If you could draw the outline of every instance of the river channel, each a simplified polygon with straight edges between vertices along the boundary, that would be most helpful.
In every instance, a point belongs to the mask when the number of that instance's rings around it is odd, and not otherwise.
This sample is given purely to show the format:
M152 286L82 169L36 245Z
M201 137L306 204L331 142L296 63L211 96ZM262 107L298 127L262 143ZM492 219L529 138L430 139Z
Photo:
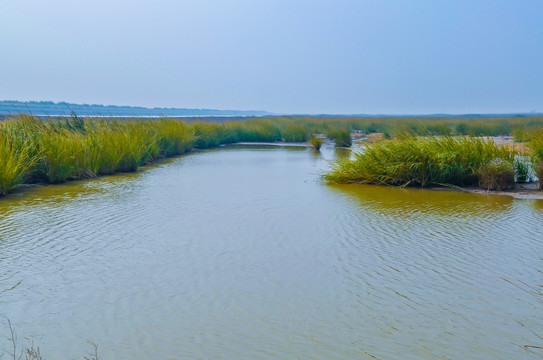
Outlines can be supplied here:
M47 359L82 359L92 348L88 342L97 343L100 359L539 359L543 351L522 345L543 346L543 306L529 290L543 283L543 201L458 192L357 185L330 186L321 182L320 176L341 153L326 145L320 154L304 147L235 146L191 153L134 173L27 189L0 200L0 314L9 317L23 346L27 337L33 339ZM5 319L0 319L0 351L10 352L9 333Z

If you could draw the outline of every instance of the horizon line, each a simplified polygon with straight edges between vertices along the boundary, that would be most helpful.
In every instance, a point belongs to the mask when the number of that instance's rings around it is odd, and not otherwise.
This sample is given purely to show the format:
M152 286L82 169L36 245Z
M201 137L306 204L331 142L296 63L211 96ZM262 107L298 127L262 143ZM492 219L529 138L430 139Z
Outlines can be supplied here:
M303 116L326 117L338 116L341 117L391 117L395 116L404 117L413 117L418 116L429 117L434 116L438 117L457 116L519 116L541 116L543 113L535 110L527 111L501 112L442 112L420 113L338 113L316 112L312 113L304 112L299 113L291 112L276 112L264 110L249 109L251 110L229 109L207 108L197 107L193 108L185 107L170 107L156 106L152 107L137 105L92 104L84 103L72 103L64 101L57 102L49 100L31 100L27 101L19 100L0 100L0 104L5 103L18 103L22 105L37 104L44 103L62 107L79 106L109 108L129 108L150 110L154 111L158 110L209 111L221 112L262 113L260 116ZM11 113L0 113L0 115L6 115L23 114L23 112ZM233 114L227 115L210 115L209 116L242 116ZM38 116L60 116L63 114L53 115L44 114ZM192 115L184 115L189 117Z

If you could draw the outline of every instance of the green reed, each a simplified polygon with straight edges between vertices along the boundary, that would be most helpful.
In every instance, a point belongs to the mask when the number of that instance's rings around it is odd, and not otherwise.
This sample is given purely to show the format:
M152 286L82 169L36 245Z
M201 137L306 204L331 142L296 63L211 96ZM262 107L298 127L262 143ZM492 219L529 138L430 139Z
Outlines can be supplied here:
M11 190L25 181L25 178L32 167L35 160L31 155L33 150L30 142L26 141L22 141L18 142L3 133L0 137L0 195L4 195Z
M383 133L386 138L398 138L391 142L385 141L383 145L367 145L365 159L344 163L328 176L328 181L386 183L401 185L412 184L425 185L438 183L460 185L473 184L486 161L505 157L508 162L511 155L503 154L487 142L470 137L454 139L451 135L465 134L480 135L501 135L514 133L523 140L529 139L534 172L543 178L543 135L534 135L534 129L543 128L543 117L515 118L421 118L387 117L379 118L286 116L245 119L241 121L188 123L172 119L144 120L113 120L81 118L75 115L66 118L42 120L24 114L0 123L0 196L22 184L41 183L54 183L122 172L136 171L140 166L151 163L161 158L183 154L195 147L202 149L237 142L270 142L279 141L304 142L318 134L325 134L335 140L337 146L351 146L351 132L372 133ZM407 133L427 136L423 138L408 139L403 134Z
M340 130L330 129L332 130L328 130L326 134L328 138L334 140L336 148L337 147L349 147L352 145L352 141L351 134L348 130Z
M483 117L479 116L469 117L322 117L300 116L284 116L280 117L271 117L259 120L275 123L278 128L282 129L288 124L294 123L304 128L309 135L317 133L325 134L331 131L339 131L344 130L349 132L356 131L363 133L382 133L389 137L406 132L413 132L418 134L491 136L510 135L514 133L521 135L543 127L543 117L539 116L527 117Z
M28 116L21 116L16 118L0 123L0 194L4 195L9 191L21 184L38 182L57 183L69 180L112 174L118 172L126 172L135 171L141 166L162 157L178 155L190 151L194 142L194 129L184 122L165 119L155 121L131 120L127 121L107 120L93 120L74 117L67 119L44 121Z
M321 147L324 142L324 140L314 135L312 135L310 139L308 141L310 145L315 149L313 150L319 151Z
M539 180L539 189L543 191L543 129L533 132L529 136L528 148L530 151L532 166L533 170L536 176Z
M480 175L486 165L497 159L513 166L515 154L514 150L498 145L490 139L473 137L431 136L422 137L412 133L403 133L393 140L367 144L362 150L354 155L354 159L348 159L339 161L330 173L324 175L324 179L332 183L358 183L383 184L401 186L411 185L424 187L437 185L446 186L471 186L478 185Z
M35 175L43 179L49 183L58 183L73 179L80 178L85 168L83 147L81 147L82 137L79 133L75 133L67 130L61 130L57 131L43 131L36 146L40 149L40 155L37 159L37 167Z

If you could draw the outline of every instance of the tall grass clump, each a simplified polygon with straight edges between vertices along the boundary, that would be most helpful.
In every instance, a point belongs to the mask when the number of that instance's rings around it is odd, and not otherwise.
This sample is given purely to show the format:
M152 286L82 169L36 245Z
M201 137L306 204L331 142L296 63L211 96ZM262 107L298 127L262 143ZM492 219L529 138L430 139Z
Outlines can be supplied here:
M204 149L218 146L222 143L222 139L226 137L226 130L223 124L218 123L206 122L196 122L191 125L194 131L195 140L194 144L196 148Z
M479 187L488 190L502 191L512 187L515 181L515 170L513 164L501 158L498 158L482 166L479 172Z
M115 169L116 172L135 172L142 165L146 163L147 153L148 155L147 149L151 145L147 143L146 138L136 136L132 136L131 129L127 129L127 130L117 133L116 147L121 151L121 156Z
M106 125L104 126L90 131L84 144L85 158L88 162L88 167L91 173L97 175L109 175L114 174L123 156L122 142L121 135L112 131Z
M515 168L516 182L522 183L531 181L530 167L530 163L529 160L527 160L525 156L518 156L515 160Z
M82 144L82 138L79 133L72 132L67 130L61 130L57 131L43 131L37 144L41 155L38 159L36 176L49 183L58 183L73 179L79 178L86 170L84 155Z
M0 134L0 195L4 195L15 187L24 183L25 178L28 174L29 170L34 165L35 159L31 156L32 152L32 145L27 141L17 143L4 134Z
M170 119L163 119L156 122L153 126L156 130L158 139L159 156L164 157L179 155L191 150L194 142L195 136L194 131L190 126L183 122Z
M303 142L308 140L308 131L304 125L298 123L292 122L288 122L281 130L281 136L283 141L290 142Z
M505 147L497 145L493 140L474 137L431 136L421 137L411 133L405 133L392 140L367 144L363 150L355 154L353 159L341 160L330 173L324 175L324 179L333 183L357 183L380 184L403 186L413 185L422 187L435 185L446 186L478 186L481 172L487 164L498 159L512 166L514 159L513 151Z
M350 132L346 130L331 130L326 133L328 138L334 140L336 148L337 147L350 147L352 144L352 140Z
M121 129L123 148L124 149L123 156L117 166L117 171L122 172L132 172L137 170L141 166L151 162L156 158L157 158L160 151L157 147L157 135L153 128L150 125L152 124L144 121L133 121L126 124L124 129Z
M281 132L276 122L270 119L247 119L243 124L242 133L241 131L240 141L255 142L273 142L282 140Z
M309 140L310 145L315 149L313 150L319 151L324 141L323 139L318 137L314 135L313 134Z
M169 119L151 120L131 120L119 121L115 120L83 119L74 115L66 119L55 119L43 121L31 116L22 116L0 123L0 195L4 195L10 190L23 183L58 183L70 180L113 174L117 172L134 172L141 166L162 157L178 155L191 150L195 140L193 128L183 122Z
M535 174L539 180L539 189L543 191L543 129L535 132L531 135L529 140L528 147L531 153L532 166Z
M224 130L223 140L223 144L228 144L235 143L241 141L241 136L242 138L244 124L239 121L231 121L223 124Z

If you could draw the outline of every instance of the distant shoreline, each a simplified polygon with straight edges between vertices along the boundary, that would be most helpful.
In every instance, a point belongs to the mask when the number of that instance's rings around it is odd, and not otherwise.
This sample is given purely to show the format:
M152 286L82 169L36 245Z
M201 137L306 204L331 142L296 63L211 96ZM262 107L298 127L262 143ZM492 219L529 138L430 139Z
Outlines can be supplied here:
M159 107L127 106L91 104L79 104L63 102L41 101L0 100L0 119L21 114L48 117L62 117L69 116L73 113L83 117L110 118L167 118L238 117L256 117L277 116L300 117L331 118L403 118L408 119L413 118L424 119L435 118L448 119L518 118L541 117L543 113L534 111L530 112L521 111L510 113L461 113L457 114L437 113L415 114L393 114L343 113L339 114L329 113L281 113L258 110L228 110L222 109Z
M192 108L166 108L158 107L152 108L137 106L123 106L109 105L87 104L77 104L62 102L57 103L48 101L33 101L27 102L19 101L0 101L0 114L5 115L30 114L36 116L45 116L54 117L69 116L74 113L80 116L95 117L188 117L215 116L219 117L226 116L255 116L272 115L271 113L259 110L235 110Z
M124 115L118 116L84 115L75 114L82 118L93 119L116 120L132 120L136 119L141 120L157 120L166 118L180 120L187 122L197 122L195 121L214 122L243 121L250 118L266 118L272 116L256 116L258 115L250 116L240 116L220 115L208 116L204 115L200 116L189 115L185 116L133 116ZM55 120L59 119L70 118L71 115L31 115L41 120ZM19 115L29 115L27 114L0 114L0 121L1 121L16 117Z

